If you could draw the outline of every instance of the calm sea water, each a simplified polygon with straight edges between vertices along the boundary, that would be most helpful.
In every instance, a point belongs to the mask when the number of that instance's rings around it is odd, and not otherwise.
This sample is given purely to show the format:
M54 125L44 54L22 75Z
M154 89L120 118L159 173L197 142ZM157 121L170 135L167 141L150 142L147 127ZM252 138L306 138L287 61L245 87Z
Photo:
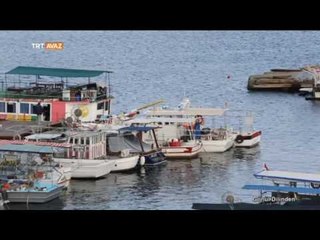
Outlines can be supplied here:
M168 161L167 165L150 169L143 169L137 173L110 174L106 178L95 181L72 180L70 188L62 198L45 205L28 208L34 209L191 209L192 202L221 202L222 196L229 191L242 200L251 200L253 194L241 190L242 185L255 182L252 174L262 169L263 163L274 169L311 172L320 172L320 140L319 133L320 105L307 101L295 94L248 92L246 88L248 76L268 71L272 68L298 68L305 65L319 63L320 45L320 32L304 31L93 31L16 31L12 32L0 31L0 72L5 72L17 66L63 67L89 69L106 69L114 71L111 77L112 92L115 97L113 104L113 113L130 110L161 98L165 99L167 105L174 106L178 105L184 95L190 98L194 106L223 107L226 101L230 109L248 109L255 112L255 128L263 131L262 145L252 149L234 149L222 154L206 154L195 160ZM48 51L32 48L32 43L39 43L47 41L63 41L66 48L62 51ZM11 206L20 209L25 206Z

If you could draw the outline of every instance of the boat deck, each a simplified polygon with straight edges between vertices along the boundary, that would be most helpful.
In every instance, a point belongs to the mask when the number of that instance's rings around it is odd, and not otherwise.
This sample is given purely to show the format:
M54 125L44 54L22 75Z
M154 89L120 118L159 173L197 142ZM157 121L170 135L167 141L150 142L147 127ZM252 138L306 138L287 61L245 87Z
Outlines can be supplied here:
M32 133L32 129L36 129L38 127L43 127L48 126L52 123L50 122L40 122L40 126L37 122L32 122L14 121L0 121L0 139L14 139L14 138L18 140L20 135L22 137L28 135Z
M257 178L271 180L269 179L273 180L277 179L282 180L294 181L307 182L320 183L320 174L310 173L293 172L285 171L267 170L265 170L255 174L253 175Z

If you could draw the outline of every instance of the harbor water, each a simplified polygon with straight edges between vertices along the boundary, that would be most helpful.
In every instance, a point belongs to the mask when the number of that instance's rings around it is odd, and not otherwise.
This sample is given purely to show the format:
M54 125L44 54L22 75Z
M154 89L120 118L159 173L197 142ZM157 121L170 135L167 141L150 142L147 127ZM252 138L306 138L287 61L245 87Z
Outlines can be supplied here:
M191 209L193 202L221 203L225 193L230 192L242 200L251 201L253 193L242 190L241 187L254 181L253 173L261 170L265 162L270 169L310 172L315 173L320 172L320 139L319 135L320 103L307 101L296 94L268 92L248 92L246 86L249 75L268 71L273 68L299 68L306 65L319 63L319 47L320 32L304 31L72 31L0 31L0 68L1 74L18 66L28 66L109 70L114 72L111 76L111 92L115 98L112 104L112 113L126 112L159 99L165 99L168 106L177 106L185 95L189 97L193 106L210 107L222 107L226 104L230 110L252 110L255 118L254 128L262 131L261 145L251 149L232 149L224 153L206 153L193 160L169 160L166 165L142 169L128 173L112 173L101 180L72 180L68 191L58 200L39 206L28 206L29 209L105 210L114 209ZM61 51L52 51L32 48L32 43L41 43L50 41L62 41L65 48ZM19 205L10 205L11 209L21 209L26 207Z

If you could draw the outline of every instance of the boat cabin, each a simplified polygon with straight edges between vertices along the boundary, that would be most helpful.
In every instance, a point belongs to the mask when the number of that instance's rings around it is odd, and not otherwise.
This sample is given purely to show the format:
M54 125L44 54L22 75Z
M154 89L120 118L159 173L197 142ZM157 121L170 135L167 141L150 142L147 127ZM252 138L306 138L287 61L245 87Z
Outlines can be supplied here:
M40 115L40 120L54 123L58 123L68 118L76 121L80 120L84 122L93 122L101 116L110 114L110 104L111 98L107 85L111 71L84 70L74 69L51 68L29 67L19 66L6 73L3 81L0 81L1 90L0 93L0 119L12 121L36 121ZM91 77L97 77L103 74L105 75L104 81L106 86L101 86L91 81ZM87 79L88 83L81 83L81 79ZM35 81L30 79L33 74Z

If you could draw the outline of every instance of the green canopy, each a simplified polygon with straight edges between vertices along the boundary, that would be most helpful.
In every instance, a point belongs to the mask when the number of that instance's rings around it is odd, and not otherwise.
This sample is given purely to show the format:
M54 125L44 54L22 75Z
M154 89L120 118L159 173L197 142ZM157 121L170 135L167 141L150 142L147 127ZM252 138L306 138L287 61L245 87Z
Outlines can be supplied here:
M75 77L73 78L82 77L95 77L100 75L106 72L111 74L111 71L107 71L89 70L72 69L56 68L50 68L32 67L20 66L13 69L8 72L5 73L7 74L11 74L28 75L32 75L62 77Z

